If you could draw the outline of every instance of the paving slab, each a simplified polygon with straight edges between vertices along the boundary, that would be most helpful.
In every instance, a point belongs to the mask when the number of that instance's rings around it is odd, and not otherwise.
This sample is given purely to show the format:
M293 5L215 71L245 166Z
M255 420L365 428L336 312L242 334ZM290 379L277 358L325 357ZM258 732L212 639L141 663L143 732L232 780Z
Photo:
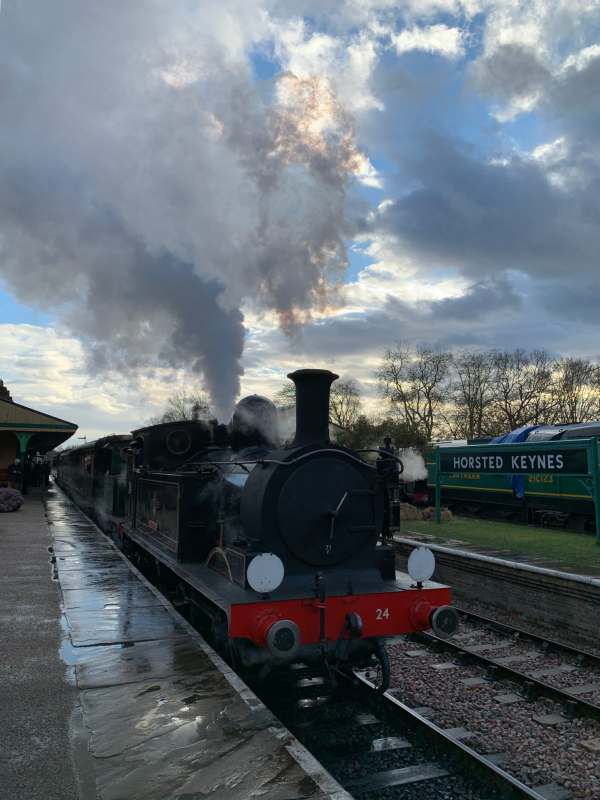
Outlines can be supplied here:
M114 590L119 588L129 583L138 584L139 582L136 576L125 566L121 569L96 571L87 569L63 572L60 577L60 584L63 590L79 589Z
M69 608L65 613L69 627L69 636L75 646L82 646L126 642L136 642L180 637L186 631L162 605L139 607L130 607L126 605L114 607L109 604L105 608L97 609Z
M66 571L88 569L104 569L109 570L123 568L123 561L119 554L112 549L105 552L99 553L96 549L75 555L63 556L55 554L55 561L59 574L61 574Z
M445 662L431 665L435 670L444 671L454 669L456 669L458 665L453 662Z
M156 679L171 676L180 672L193 671L197 676L211 666L198 659L198 645L190 641L186 635L170 640L167 648L162 640L82 648L70 646L64 657L67 662L74 665L76 683L81 688L97 688L112 685L122 685L148 679Z
M71 589L62 591L63 608L68 609L97 610L107 608L161 606L161 602L151 591L141 584L128 581L124 586L110 588L102 590L95 587L90 587L83 589Z

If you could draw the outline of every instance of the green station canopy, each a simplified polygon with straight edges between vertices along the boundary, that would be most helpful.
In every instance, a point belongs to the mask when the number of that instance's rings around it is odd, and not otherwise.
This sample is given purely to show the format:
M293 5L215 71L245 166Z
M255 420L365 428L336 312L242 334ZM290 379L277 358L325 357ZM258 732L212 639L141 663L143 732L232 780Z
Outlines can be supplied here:
M13 401L8 390L0 379L0 438L6 441L8 435L12 434L19 443L21 452L26 451L44 453L55 448L74 434L79 426L75 424L17 403Z

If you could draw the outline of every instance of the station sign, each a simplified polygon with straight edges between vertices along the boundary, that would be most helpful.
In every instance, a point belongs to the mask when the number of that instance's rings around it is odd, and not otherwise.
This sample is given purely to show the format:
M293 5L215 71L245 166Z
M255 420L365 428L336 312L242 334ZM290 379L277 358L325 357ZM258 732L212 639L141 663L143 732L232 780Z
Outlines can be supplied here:
M489 474L538 474L589 475L589 468L586 447L573 449L537 450L532 445L513 449L509 452L498 452L492 446L484 452L473 452L473 448L447 448L440 448L440 468L443 473L474 472Z
M596 436L592 438L530 444L507 444L436 447L435 454L436 473L435 478L435 517L437 524L441 523L441 502L442 476L463 472L505 475L528 475L543 474L582 477L582 486L587 490L594 503L596 535L597 543L600 544L600 477L599 442Z

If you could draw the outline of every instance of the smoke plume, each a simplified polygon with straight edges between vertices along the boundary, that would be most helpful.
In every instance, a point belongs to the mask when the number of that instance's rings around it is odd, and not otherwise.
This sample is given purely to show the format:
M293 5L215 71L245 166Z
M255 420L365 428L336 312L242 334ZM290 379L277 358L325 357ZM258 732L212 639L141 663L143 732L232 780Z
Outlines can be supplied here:
M406 483L427 479L427 470L423 456L419 452L412 448L399 449L398 455L404 465L404 469L400 477L401 481Z
M246 304L274 310L285 326L294 325L325 299L328 284L345 266L345 185L359 164L351 125L328 80L285 74L265 84L261 95L254 86L248 54L264 34L256 4L151 0L96 3L73 0L4 0L0 14L0 81L3 115L0 155L0 278L20 300L51 309L86 346L91 369L149 370L154 364L188 369L202 375L217 411L224 412L238 392L245 332L241 307Z

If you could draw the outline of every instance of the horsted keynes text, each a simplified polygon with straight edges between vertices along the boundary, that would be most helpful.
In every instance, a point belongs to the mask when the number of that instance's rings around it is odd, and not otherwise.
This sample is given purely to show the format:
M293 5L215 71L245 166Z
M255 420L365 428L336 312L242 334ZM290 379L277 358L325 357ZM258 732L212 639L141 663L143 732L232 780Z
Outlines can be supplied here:
M464 449L459 452L454 448L448 448L449 452L445 452L446 448L441 448L440 455L440 467L442 472L461 472L468 471L484 473L511 474L546 473L584 475L588 473L587 454L585 448L551 452L531 452L489 453L470 453Z

